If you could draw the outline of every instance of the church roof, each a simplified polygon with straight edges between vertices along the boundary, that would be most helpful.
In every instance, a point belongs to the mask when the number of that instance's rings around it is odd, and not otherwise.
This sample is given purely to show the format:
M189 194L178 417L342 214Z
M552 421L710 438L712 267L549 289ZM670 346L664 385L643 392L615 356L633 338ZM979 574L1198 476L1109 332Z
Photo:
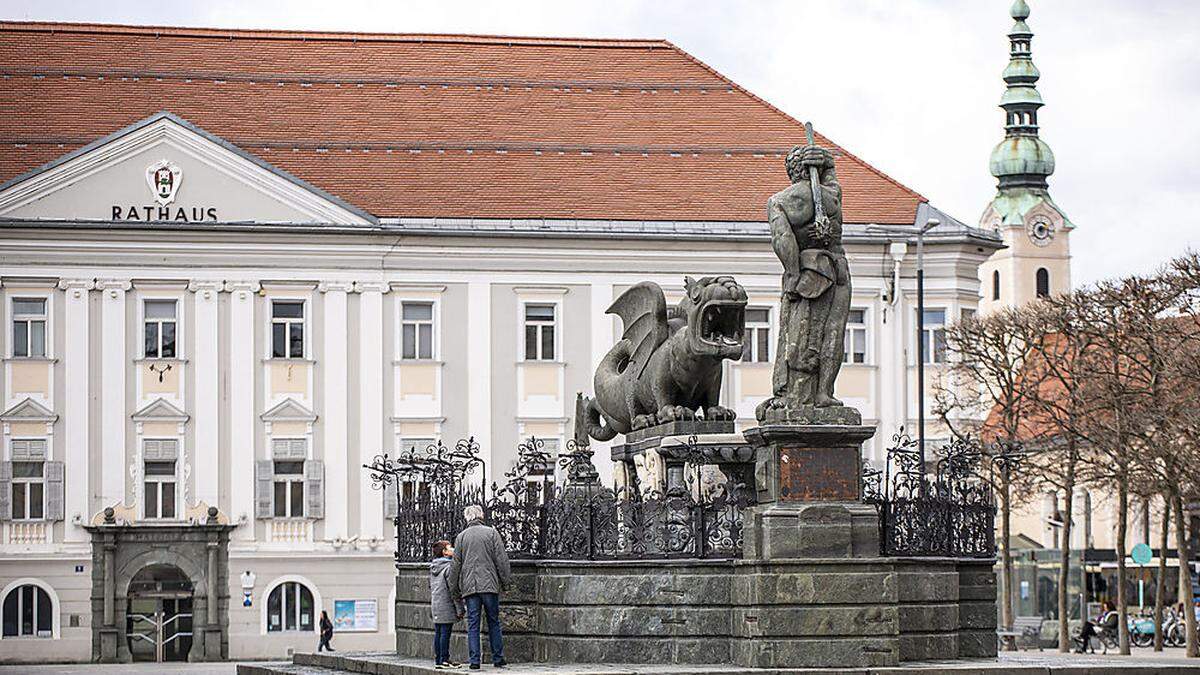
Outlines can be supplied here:
M10 113L0 117L0 182L9 180L160 111L167 110L343 201L380 218L560 219L763 222L767 197L787 184L782 155L805 136L800 123L666 41L369 34L0 22L0 104ZM847 223L913 223L923 197L827 139L817 141L836 150Z

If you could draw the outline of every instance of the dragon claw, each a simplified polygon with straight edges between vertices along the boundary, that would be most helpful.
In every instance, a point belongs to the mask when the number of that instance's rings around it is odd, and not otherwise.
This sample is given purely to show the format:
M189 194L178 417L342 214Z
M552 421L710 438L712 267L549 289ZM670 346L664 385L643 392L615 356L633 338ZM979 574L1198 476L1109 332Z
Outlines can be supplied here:
M719 421L731 421L736 419L736 414L733 410L720 406L710 406L704 410L704 416L706 420Z
M632 429L640 429L652 426L657 423L656 415L637 415L632 420Z
M688 408L683 406L677 406L666 405L659 409L657 417L659 423L664 423L679 420L695 419L695 412Z

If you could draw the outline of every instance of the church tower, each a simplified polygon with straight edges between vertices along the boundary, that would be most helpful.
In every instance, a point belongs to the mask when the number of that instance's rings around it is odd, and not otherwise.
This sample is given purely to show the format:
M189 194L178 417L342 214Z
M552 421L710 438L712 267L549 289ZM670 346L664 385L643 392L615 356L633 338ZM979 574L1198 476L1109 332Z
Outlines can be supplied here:
M979 309L985 312L999 307L1020 305L1036 297L1066 292L1071 288L1069 238L1073 225L1049 195L1047 178L1054 172L1054 156L1048 145L1039 136L1038 111L1044 105L1036 86L1040 73L1032 61L1031 45L1033 34L1026 21L1031 12L1026 0L1014 0L1010 13L1015 22L1008 35L1010 40L1010 60L1002 75L1007 87L999 105L1005 112L1005 137L991 153L990 172L998 179L998 192L981 217L979 226L998 232L1007 248L996 251L980 268L982 297Z

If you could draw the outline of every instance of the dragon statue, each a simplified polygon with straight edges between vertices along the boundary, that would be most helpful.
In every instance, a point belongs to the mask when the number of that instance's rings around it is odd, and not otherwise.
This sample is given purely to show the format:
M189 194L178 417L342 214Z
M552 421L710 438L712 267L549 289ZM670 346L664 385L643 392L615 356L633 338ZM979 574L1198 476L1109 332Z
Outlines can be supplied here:
M654 282L642 282L626 290L606 311L623 319L623 336L599 363L594 379L595 398L583 401L584 423L588 437L605 442L619 434L675 420L694 419L698 414L706 420L734 420L736 413L718 405L722 379L722 360L740 358L744 348L746 292L731 276L685 278L686 296L674 307L668 308L662 288Z

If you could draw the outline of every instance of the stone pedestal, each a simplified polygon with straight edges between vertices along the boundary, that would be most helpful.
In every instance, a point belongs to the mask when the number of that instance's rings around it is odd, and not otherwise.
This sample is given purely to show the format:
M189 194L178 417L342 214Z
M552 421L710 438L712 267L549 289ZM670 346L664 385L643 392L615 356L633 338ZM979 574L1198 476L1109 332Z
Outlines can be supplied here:
M874 427L858 425L770 424L746 430L745 439L755 447L755 483L759 506L751 510L745 529L745 558L767 560L809 557L861 557L878 555L879 538L878 517L874 508L861 503L861 444L875 433Z
M716 467L728 478L749 485L749 472L754 460L754 450L739 433L735 433L733 421L680 420L661 424L632 432L625 437L625 442L614 444L609 452L612 460L625 466L625 475L630 477L625 484L643 494L664 493L671 488L683 488L688 464L697 461L703 465Z
M895 665L901 661L900 623L895 593L892 563L879 559L879 518L874 507L861 503L861 444L875 433L875 428L856 423L826 424L777 422L746 430L743 435L755 449L755 481L759 505L750 510L744 532L744 558L759 565L743 600L737 638L730 653L735 664L751 667L866 667ZM839 409L828 416L844 422L858 422L857 411ZM814 418L811 410L793 417L809 422ZM783 411L777 411L777 419L788 419ZM759 590L754 584L768 584Z

